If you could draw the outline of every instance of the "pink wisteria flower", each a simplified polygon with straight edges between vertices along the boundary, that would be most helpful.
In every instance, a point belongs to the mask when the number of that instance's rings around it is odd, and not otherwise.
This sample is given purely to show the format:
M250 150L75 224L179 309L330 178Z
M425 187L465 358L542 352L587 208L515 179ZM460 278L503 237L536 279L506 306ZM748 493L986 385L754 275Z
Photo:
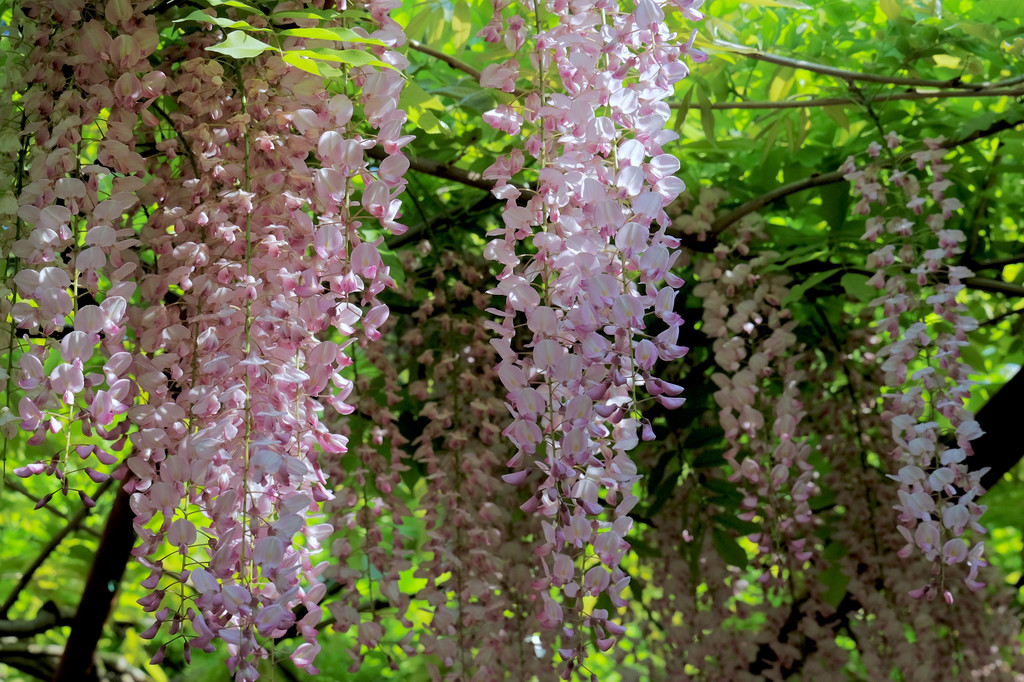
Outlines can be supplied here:
M502 227L490 231L485 254L505 267L491 293L505 298L504 310L495 310L493 343L501 358L497 372L507 392L512 421L503 432L517 448L504 481L517 486L533 480L534 489L522 508L543 518L544 544L539 550L544 576L535 583L542 596L541 619L550 626L562 625L564 637L560 651L569 672L587 655L583 627L594 629L601 649L607 649L621 632L605 611L583 614L583 597L605 594L619 607L629 580L618 564L627 551L638 472L628 452L656 434L639 410L651 399L673 409L683 403L682 388L657 378L658 363L676 360L687 351L677 343L681 318L674 312L675 290L683 282L672 273L678 241L666 232L671 223L665 209L683 191L679 160L663 149L678 136L666 128L671 113L665 101L688 71L683 59L688 46L666 28L664 16L675 8L694 19L699 2L663 3L641 0L631 12L615 4L587 5L556 3L543 8L554 18L548 30L520 39L530 22L512 17L508 49L526 51L533 66L540 71L531 91L519 105L501 105L483 116L492 127L522 138L522 149L496 161L484 175L497 181L493 195L506 202ZM480 84L507 92L516 92L521 62L512 59L485 67ZM526 196L511 183L527 154L537 159L537 189ZM494 3L496 28L485 35L497 41L504 4ZM514 351L523 324L527 332L522 353ZM584 568L590 546L601 564Z

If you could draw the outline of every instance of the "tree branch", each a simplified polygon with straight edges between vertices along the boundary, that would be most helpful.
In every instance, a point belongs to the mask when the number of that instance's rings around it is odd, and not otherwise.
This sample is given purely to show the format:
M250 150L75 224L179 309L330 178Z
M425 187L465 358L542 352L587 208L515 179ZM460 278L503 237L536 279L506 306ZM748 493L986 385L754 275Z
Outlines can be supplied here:
M34 618L29 620L0 620L0 638L7 637L12 637L20 639L32 637L53 628L70 624L71 618L61 613L59 607L52 601L47 601L39 610Z
M21 671L45 682L50 682L54 672L54 665L61 654L61 646L50 644L15 643L13 644L0 644L0 663ZM103 652L98 656L105 669L103 679L120 682L152 682L152 678L143 671L131 665L124 656L114 653Z
M439 60L456 70L460 71L470 76L479 84L482 74L480 71L465 63L449 55L416 41L413 40L408 43L410 48ZM511 94L519 98L523 97L530 92L516 88Z
M121 580L135 541L135 534L133 525L134 515L130 507L130 496L122 484L119 488L82 595L62 657L53 678L53 682L85 682L98 679L95 666L94 655L118 585Z
M812 188L844 181L844 174L840 170L827 173L819 173L774 189L741 205L729 213L722 216L712 223L711 235L717 235L746 216L761 209L779 199ZM1003 119L994 123L987 128L975 132L957 141L949 142L945 146L950 149L968 144L977 140L1020 126L1023 121L1018 118ZM876 163L877 167L887 167L891 165L888 161Z
M53 551L62 543L64 539L80 525L90 513L90 508L83 505L79 510L68 522L61 531L56 534L21 576L18 582L8 597L0 607L0 618L6 618L10 609L16 602L20 594L31 581L34 574L42 565ZM109 479L100 485L92 496L92 500L97 500L110 486L114 479Z
M844 181L844 173L840 171L834 171L827 173L817 173L805 178L776 188L758 197L743 204L729 213L718 218L712 224L711 235L716 236L746 216L757 211L774 202L789 195L801 192L808 189Z
M5 475L3 478L4 485L25 497L37 505L42 499L34 495L25 488L18 480ZM67 515L54 507L49 502L39 507L64 520L68 519ZM100 533L87 526L81 528L82 531L97 538L100 538Z
M465 170L456 166L441 163L431 159L422 158L416 159L410 158L410 169L428 175L457 182L464 185L480 189L489 193L495 186L494 181L485 179L477 172ZM366 152L369 157L382 161L387 155L381 147L374 147ZM510 183L522 192L532 192L528 186Z
M996 279L979 277L971 277L963 280L965 286L972 289L1011 296L1024 297L1024 286L1011 283Z
M49 682L54 670L54 664L59 653L59 647L18 643L11 645L0 645L0 663L37 679Z
M467 74L472 77L475 81L479 82L482 74L480 71L461 61L449 55L414 40L410 40L408 44L411 49L425 54L443 62L452 68Z
M973 270L1001 269L1006 266L1015 264L1024 263L1024 254L981 263L971 263L967 265Z
M858 98L838 96L803 100L719 102L710 104L711 110L764 110L810 108L832 106L842 106L861 103ZM1011 97L1024 96L1024 88L971 90L953 90L917 91L901 93L880 94L868 98L870 102L910 101L916 100L990 97ZM668 104L673 109L681 109L683 105L677 102Z
M719 40L714 44L729 51L756 60L791 68L798 69L835 77L848 82L856 81L919 87L944 88L955 88L969 90L981 90L994 87L994 83L965 83L959 77L944 81L884 75L852 71L792 58L762 52L752 48L734 43ZM1000 82L1003 87L1021 82L1024 77Z
M1020 407L1024 402L1024 370L1019 370L1016 374L994 394L978 412L975 418L985 433L971 443L974 454L968 461L971 469L975 471L987 467L991 469L981 478L981 486L989 490L1000 481L1024 456L1024 446L1019 436Z

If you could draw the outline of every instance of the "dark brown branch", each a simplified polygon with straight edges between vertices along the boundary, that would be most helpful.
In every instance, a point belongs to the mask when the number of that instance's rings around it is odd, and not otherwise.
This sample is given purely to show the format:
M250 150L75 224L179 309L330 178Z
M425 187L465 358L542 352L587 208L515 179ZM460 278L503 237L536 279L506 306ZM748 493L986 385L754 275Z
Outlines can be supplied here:
M975 471L987 467L991 469L981 478L981 485L989 490L1000 481L1024 456L1024 445L1019 436L1020 409L1024 402L1024 370L1018 370L1014 377L1001 387L978 412L975 417L985 434L972 442L973 456L967 460L971 469Z
M6 618L10 609L16 602L20 594L31 581L35 573L39 569L49 556L63 541L69 535L83 522L90 512L90 508L83 505L79 510L68 522L50 541L23 574L5 601L0 607L0 618ZM92 500L96 500L112 485L113 479L109 479L100 485L92 496Z
M748 215L755 212L784 197L816 187L844 181L844 173L839 170L827 173L817 173L806 178L776 188L740 206L729 213L716 219L712 224L711 234L716 236L729 227Z
M844 181L844 174L840 171L814 174L807 178L784 185L756 198L751 200L716 220L712 224L711 235L717 235L746 216L784 197L812 188L836 183ZM968 144L977 140L1020 126L1023 121L1019 118L1011 118L998 121L986 128L971 134L960 140L947 143L945 146L950 149ZM875 164L879 167L886 167L890 165L888 160Z
M452 68L467 74L472 77L478 83L482 75L480 71L461 61L449 55L421 43L412 39L408 44L410 48L443 62Z
M971 277L964 280L965 286L972 289L1011 296L1024 297L1024 286L1011 283L996 279L979 277Z
M1020 263L1024 263L1024 254L981 263L972 263L968 266L973 270L978 270L1001 269L1006 266Z
M447 164L443 164L433 160L424 158L416 159L410 158L410 168L415 171L443 179L451 180L467 186L474 187L489 192L496 186L493 181L485 179L478 173ZM367 155L378 160L383 160L387 155L381 147L375 147L367 151ZM527 187L510 182L521 191L526 192L532 191Z
M52 601L47 601L39 610L34 618L26 620L0 620L0 638L7 637L12 637L20 639L28 638L47 631L53 628L69 624L71 619L60 612L59 607Z
M59 651L58 647L33 644L18 643L13 645L0 645L0 663L37 679L49 682L52 676Z
M53 682L85 682L98 679L95 664L95 651L111 608L116 589L121 580L135 541L133 522L134 516L129 504L130 496L122 484L119 488L85 586L60 663L53 678Z
M56 663L61 654L60 645L24 643L0 644L0 663L47 682L52 679ZM123 682L151 682L152 678L143 671L131 665L124 656L116 653L103 652L98 656L105 670L104 680Z

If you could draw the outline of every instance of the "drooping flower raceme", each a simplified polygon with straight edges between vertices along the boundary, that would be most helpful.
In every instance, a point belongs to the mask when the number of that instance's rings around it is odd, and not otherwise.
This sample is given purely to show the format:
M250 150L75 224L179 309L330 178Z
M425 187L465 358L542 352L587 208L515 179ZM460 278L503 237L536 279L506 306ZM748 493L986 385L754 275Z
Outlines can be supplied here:
M320 420L325 403L344 415L352 385L341 373L350 361L344 348L354 334L376 341L389 312L377 297L392 281L367 227L398 234L404 176L405 114L397 107L407 61L394 49L405 41L385 2L366 2L372 20L354 47L371 49L376 62L347 70L351 96L326 92L322 79L270 54L226 68L204 50L223 37L218 31L190 33L171 63L153 67L148 59L159 41L145 3L111 0L104 19L87 19L62 3L35 7L42 32L57 26L59 40L41 41L30 109L37 143L60 150L32 166L39 176L20 196L27 232L12 248L27 266L14 279L24 300L11 311L18 325L47 339L21 353L18 381L29 392L20 408L23 426L41 440L48 430L66 433L66 446L52 461L28 465L17 474L56 473L67 491L72 455L97 459L102 470L85 469L97 481L118 461L108 450L132 449L115 474L125 480L140 541L133 553L152 570L142 604L156 618L146 637L165 626L176 635L187 621L192 632L185 647L212 651L214 637L226 641L236 680L257 679L253 658L265 654L258 638L277 637L294 624L306 641L293 652L294 663L313 673L324 565L311 562L331 526L318 520L319 504L331 498L319 460L346 452L346 438ZM78 169L83 125L102 132L96 164ZM74 73L56 126L44 120L55 104L47 93L61 90L64 61ZM112 449L77 444L74 428L113 441ZM160 152L145 159L131 147L141 136ZM64 359L48 376L41 370L51 349ZM363 153L379 144L385 157L371 168ZM149 108L165 93L171 103L158 119ZM301 49L305 37L287 37L283 49ZM177 553L153 557L166 541ZM295 624L294 608L302 604L307 616ZM140 263L132 247L153 257Z
M600 648L608 649L622 631L603 608L584 612L584 598L604 593L620 608L629 578L618 565L627 550L637 470L628 453L643 439L654 439L653 428L639 413L646 395L668 407L679 406L681 387L661 380L653 373L657 362L679 359L687 350L676 343L681 320L674 310L675 290L683 282L671 273L677 241L665 232L670 223L664 208L683 190L679 159L663 150L678 135L665 129L671 113L665 100L688 71L682 59L689 49L665 26L665 13L672 4L642 0L629 12L614 2L545 4L526 17L510 17L504 39L513 58L483 69L481 84L506 92L515 92L522 56L537 73L532 90L519 105L502 105L484 116L491 125L523 139L523 147L494 163L484 176L497 180L494 196L506 201L502 227L491 231L485 255L505 266L492 293L505 298L504 308L494 311L495 346L501 357L497 372L506 389L513 420L505 432L517 449L506 480L515 485L529 481L535 490L522 509L543 516L543 576L536 584L541 596L542 620L552 627L564 623L563 657L567 674L587 653L581 627L593 628ZM509 182L522 169L527 154L537 160L536 189L524 192ZM488 39L499 38L503 4L498 2ZM682 3L691 11L700 3Z
M883 178L900 191L888 199L902 202L895 215L875 214L866 221L865 239L878 245L867 264L877 272L868 282L880 292L874 304L884 306L879 328L888 338L888 344L879 351L888 388L883 419L889 424L894 445L890 454L899 469L892 477L899 482L899 531L908 543L899 551L903 557L918 549L935 565L935 576L911 592L915 597L934 598L941 592L947 601L953 600L942 565L966 564L965 584L974 591L984 586L977 579L979 569L985 566L982 541L971 547L963 536L968 527L981 534L985 530L977 521L985 509L975 501L982 492L980 481L986 470L969 471L966 459L973 454L970 442L983 432L965 405L970 394L970 368L961 360L961 348L969 343L966 336L978 326L956 299L971 271L964 266L946 264L962 251L965 234L945 224L961 206L960 200L945 194L952 182L944 176L950 165L943 162L947 152L940 140L925 140L926 148L911 155L919 171L930 171L932 178L923 193L921 179L909 172L896 169L885 178L877 167L858 168L851 156L843 168L860 200L855 209L868 216L874 204L885 204L888 190L883 188ZM917 223L905 215L921 216L931 248L921 249L915 233ZM888 146L896 149L902 144L896 135L887 135Z

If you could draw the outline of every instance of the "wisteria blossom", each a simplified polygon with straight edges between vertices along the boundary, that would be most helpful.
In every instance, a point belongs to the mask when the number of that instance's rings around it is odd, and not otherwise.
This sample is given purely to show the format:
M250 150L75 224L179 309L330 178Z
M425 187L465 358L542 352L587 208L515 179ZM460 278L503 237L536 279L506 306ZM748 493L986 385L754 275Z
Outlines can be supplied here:
M33 344L20 356L17 380L26 393L19 406L20 425L40 441L48 431L66 433L66 448L51 459L16 470L17 475L54 474L67 492L80 458L93 481L112 469L130 495L139 542L132 552L153 572L142 585L153 592L140 602L155 618L146 638L165 625L175 635L186 621L191 631L184 648L212 651L215 637L227 643L236 680L257 680L254 658L267 655L260 641L296 627L305 640L291 655L298 667L314 673L325 564L312 559L333 529L318 510L331 497L320 460L346 451L347 438L320 419L326 404L343 415L354 409L346 401L354 386L341 372L351 363L345 349L354 335L376 340L389 312L377 295L394 284L376 246L361 228L371 224L398 235L405 170L406 114L397 107L407 60L395 49L405 42L387 3L367 2L374 32L365 34L379 63L348 71L354 97L326 92L319 78L270 53L227 69L206 50L224 36L218 30L188 34L179 68L150 62L159 40L147 2L111 1L105 14L76 26L78 12L68 3L34 3L37 30L56 29L56 40L39 41L28 82L39 84L24 104L38 143L52 150L18 200L26 231L11 249L25 266L14 278L21 300L11 310L18 327L49 336L48 344ZM72 153L80 139L80 126L101 124L96 164L78 169ZM167 154L148 160L132 148L141 129ZM157 115L150 109L162 94L174 95L178 109ZM74 96L54 100L50 93L62 90L63 68L71 69ZM111 446L78 445L77 430L106 439ZM371 170L364 151L379 145L387 155ZM64 361L46 373L42 367L52 346ZM151 265L129 255L134 247L153 254ZM177 550L177 558L156 556L165 542ZM283 48L302 48L302 36L288 38ZM301 604L306 615L296 623L294 609ZM329 331L348 341L325 340Z
M905 556L919 550L934 566L933 576L910 592L914 597L954 599L946 584L947 572L941 567L963 564L963 580L972 591L984 587L977 574L985 566L983 541L969 547L964 535L968 528L981 535L985 530L978 520L986 508L975 501L983 491L979 482L987 469L969 471L967 459L973 452L970 442L983 433L966 406L971 391L970 368L961 358L961 348L969 343L966 336L979 325L956 298L973 272L961 265L948 263L961 252L966 236L959 230L946 228L946 221L961 208L961 201L944 193L951 183L944 175L949 169L942 139L927 139L926 148L911 155L919 171L928 171L932 177L926 188L915 174L897 170L886 174L877 167L858 168L852 156L842 168L859 197L858 210L868 215L874 205L898 201L929 228L933 247L924 249L913 238L915 222L898 213L890 217L880 208L867 221L864 239L877 244L867 263L877 271L868 283L880 292L873 304L882 306L883 316L877 325L889 341L879 352L886 385L894 390L885 394L884 418L891 431L893 447L889 454L899 470L891 477L899 483L899 531L906 542L899 555ZM898 149L901 143L897 135L887 135L887 146Z
M514 93L523 59L539 72L528 95L515 106L502 105L484 116L488 124L522 139L521 146L493 164L485 176L497 180L493 195L506 202L502 226L491 231L485 255L505 266L492 293L505 299L504 309L494 309L498 369L513 420L504 432L517 448L505 480L512 485L529 484L533 494L521 508L541 515L543 578L537 581L544 624L563 627L565 637L560 647L567 675L587 654L583 627L594 631L598 648L608 650L623 631L606 609L584 609L584 598L605 594L620 608L630 579L618 566L628 549L638 472L628 453L641 441L656 437L640 409L652 399L669 408L682 404L681 387L658 378L655 365L680 358L687 350L676 342L682 320L675 311L676 288L683 282L672 273L678 242L666 232L671 222L665 209L685 187L678 177L681 162L662 148L678 136L665 128L671 114L665 101L688 72L684 59L690 48L666 27L664 16L674 5L642 0L631 11L613 3L577 4L551 3L537 9L548 23L535 24L515 15L507 22L506 46L514 57L483 70L481 85ZM527 154L537 160L536 188L525 193L509 182L522 168ZM501 2L483 36L495 41L504 29ZM700 3L683 3L691 15Z

